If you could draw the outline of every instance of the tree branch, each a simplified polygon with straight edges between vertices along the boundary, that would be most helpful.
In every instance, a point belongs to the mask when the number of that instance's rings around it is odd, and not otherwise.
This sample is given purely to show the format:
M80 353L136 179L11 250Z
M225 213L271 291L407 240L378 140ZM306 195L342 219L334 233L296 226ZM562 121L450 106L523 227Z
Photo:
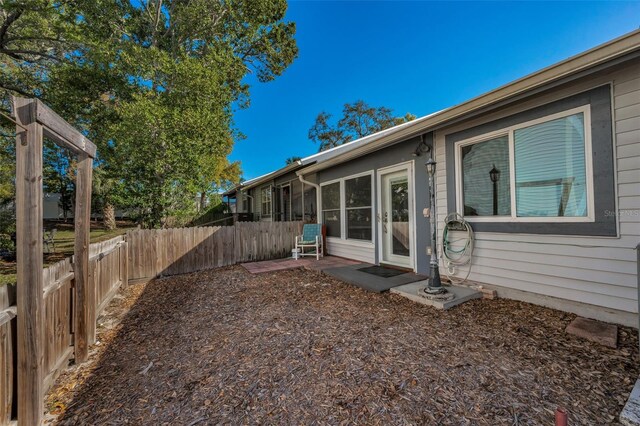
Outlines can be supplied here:
M19 36L15 36L13 37L6 37L5 40L5 44L8 43L16 41L43 41L58 42L62 43L66 41L59 38L47 37L40 37L36 36L32 37L23 36L17 37Z
M5 38L9 27L21 16L24 11L24 8L20 8L9 14L0 27L0 46L5 46Z
M9 56L15 59L28 62L36 62L35 60L31 60L24 56L19 55L29 55L38 56L49 59L55 61L61 61L61 59L52 55L40 52L28 50L12 50L4 48L0 48L0 52Z
M0 81L0 89L11 92L14 92L23 96L28 97L33 97L33 94L25 91L17 87L9 85L4 82Z

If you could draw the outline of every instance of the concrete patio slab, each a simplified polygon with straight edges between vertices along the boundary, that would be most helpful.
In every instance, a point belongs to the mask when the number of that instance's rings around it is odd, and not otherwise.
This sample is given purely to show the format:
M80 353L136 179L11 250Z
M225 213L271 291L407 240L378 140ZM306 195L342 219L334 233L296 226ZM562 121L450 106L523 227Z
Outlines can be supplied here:
M349 259L339 257L331 256L326 256L318 261L313 260L306 265L305 268L311 270L320 271L324 271L328 269L352 265L361 264L361 262Z
M636 382L627 402L624 407L619 417L621 423L626 426L640 426L640 378Z
M380 293L405 284L416 281L424 280L427 277L408 272L400 275L387 278L381 277L359 270L372 265L364 263L355 263L350 265L333 268L324 269L325 273L337 279L359 287L369 291Z
M603 345L608 347L615 348L617 347L617 340L618 330L616 325L606 323L581 317L577 317L567 326L566 331L568 333Z
M450 292L454 294L454 298L446 301L429 299L421 295L428 282L426 280L412 283L391 289L392 293L398 294L411 300L424 305L436 307L434 308L445 310L465 302L469 300L481 298L483 297L481 292L468 287L456 286L446 286L446 289Z

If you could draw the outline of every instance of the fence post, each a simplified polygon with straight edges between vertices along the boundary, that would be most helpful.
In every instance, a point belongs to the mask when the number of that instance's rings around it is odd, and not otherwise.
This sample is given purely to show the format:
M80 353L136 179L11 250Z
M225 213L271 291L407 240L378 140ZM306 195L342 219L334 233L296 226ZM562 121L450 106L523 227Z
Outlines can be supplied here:
M43 130L41 125L36 122L35 100L14 98L15 115L19 124L16 130L16 180L17 294L17 351L18 359L17 368L18 390L17 394L18 420L20 425L39 425L42 420L44 405L43 384L44 352L43 259L42 200L43 196L42 179L42 160Z
M120 249L121 269L121 274L122 288L126 288L128 285L128 241L125 239L121 245Z
M78 160L76 183L75 234L74 257L75 293L76 297L75 338L75 363L84 363L88 357L88 347L90 339L89 332L89 323L93 318L90 311L95 311L96 307L92 295L89 279L89 255L91 196L92 165L93 159L86 154L80 154Z

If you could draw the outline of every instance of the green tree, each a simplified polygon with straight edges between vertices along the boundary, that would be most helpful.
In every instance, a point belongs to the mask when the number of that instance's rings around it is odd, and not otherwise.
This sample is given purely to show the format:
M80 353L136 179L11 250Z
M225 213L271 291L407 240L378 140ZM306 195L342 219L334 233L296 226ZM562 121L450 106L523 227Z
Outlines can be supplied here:
M151 0L132 3L104 0L2 2L7 33L15 34L25 46L34 36L34 22L41 22L45 36L28 49L38 54L14 58L0 48L1 65L0 86L11 93L36 95L42 98L71 123L82 129L98 146L96 165L100 172L97 206L112 213L114 204L136 212L145 226L165 226L169 217L179 220L193 213L196 195L210 193L226 182L239 179L240 166L227 160L235 140L243 136L235 129L232 117L234 109L249 106L248 74L252 74L258 82L267 82L281 74L297 55L294 24L284 20L287 5L285 0L223 1L195 0Z
M119 121L112 129L113 139L112 150L116 158L123 160L110 167L129 184L123 186L124 199L132 201L144 224L155 227L167 225L167 219L184 220L194 213L196 194L200 194L203 205L205 196L226 180L237 180L239 166L228 162L227 157L240 134L233 129L232 106L246 107L248 103L248 86L242 81L251 69L260 81L269 81L281 73L297 54L293 35L295 31L293 24L282 22L287 3L281 1L225 2L194 1L189 3L156 0L141 3L139 25L142 30L132 50L132 56L138 58L136 74L142 82L140 92L127 101L115 106Z
M76 40L80 37L75 15L70 12L66 2L61 2L42 0L0 0L0 53L2 60L0 70L0 86L4 91L27 96L42 95L49 69L55 64L70 61L77 46Z
M114 56L121 38L117 29L132 6L127 3L100 1L76 0L49 1L45 0L0 0L0 109L10 111L10 95L15 95L40 98L73 125L85 132L90 139L99 142L108 122L112 117L113 101L134 90L135 86L129 82L125 70L115 65ZM74 184L73 171L69 172L62 164L69 154L60 149L49 146L45 149L44 162L44 184L47 191L61 193L61 207L66 214L71 207ZM13 143L15 125L4 123L2 134L7 143ZM14 162L16 158L10 158L7 162Z
M137 74L144 83L139 93L115 107L119 119L112 128L113 141L112 150L120 161L115 165L117 175L136 185L124 185L125 199L133 200L144 223L151 227L167 226L167 219L183 220L194 214L196 195L204 193L232 177L237 181L239 167L228 162L227 158L239 133L233 129L232 106L248 107L248 87L243 81L251 70L261 82L269 81L281 74L297 55L294 24L283 21L286 8L286 1L217 2L203 1L181 2L156 0L143 3L140 17L144 35L134 47L133 54L139 57Z
M288 165L295 163L300 160L301 160L301 157L297 156L294 156L290 157L285 160L285 164Z
M345 104L343 109L342 116L336 124L329 123L332 116L326 112L322 112L318 115L314 124L310 129L308 135L309 139L319 144L319 151L323 151L366 136L415 119L415 115L408 113L402 117L394 117L392 109L385 107L372 107L361 100L349 104Z
M15 147L14 143L15 139L12 133L6 134L4 129L0 126L0 209L15 199L15 186L14 182L15 172ZM2 231L0 228L0 234Z

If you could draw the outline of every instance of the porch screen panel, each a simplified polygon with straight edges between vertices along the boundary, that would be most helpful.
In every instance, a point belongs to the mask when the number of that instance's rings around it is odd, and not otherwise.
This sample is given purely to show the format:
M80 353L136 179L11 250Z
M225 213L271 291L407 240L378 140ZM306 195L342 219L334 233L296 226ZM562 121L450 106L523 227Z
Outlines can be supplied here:
M337 182L332 184L322 186L321 190L323 222L326 227L326 235L330 237L341 237L341 222L340 199L340 183Z
M291 219L295 221L303 220L302 190L302 182L293 180L291 183Z
M316 200L316 188L312 186L308 185L304 185L304 209L303 214L305 222L312 223L316 222L317 218L317 208L318 208Z
M262 216L271 216L272 212L272 187L267 187L262 189L261 190L261 212Z
M514 141L516 196L517 217L587 217L587 183L585 153L585 133L583 112L566 117L549 121L514 131Z
M372 207L371 176L368 175L345 180L345 204L346 216L347 238L350 239L372 241Z

